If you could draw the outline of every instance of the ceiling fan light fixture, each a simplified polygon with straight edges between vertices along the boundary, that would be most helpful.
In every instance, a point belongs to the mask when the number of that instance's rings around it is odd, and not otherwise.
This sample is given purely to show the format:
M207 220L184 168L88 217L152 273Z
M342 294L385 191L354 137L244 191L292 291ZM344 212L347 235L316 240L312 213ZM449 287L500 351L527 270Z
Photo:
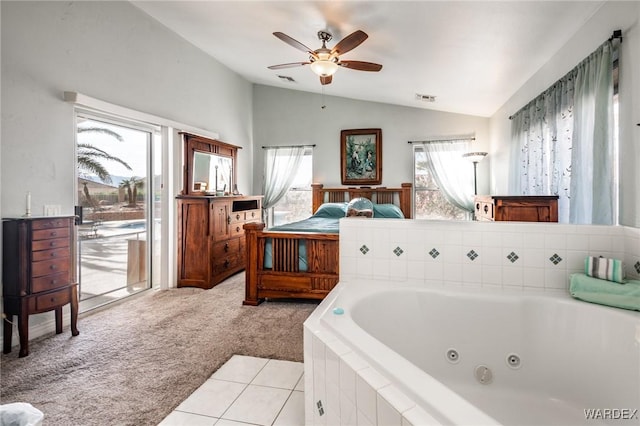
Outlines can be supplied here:
M337 63L333 61L329 60L316 60L310 64L312 71L319 76L323 77L332 76L336 72L339 67Z
M382 70L382 65L369 62L349 60L347 61L341 61L340 56L352 50L358 46L368 38L367 34L360 30L354 32L345 37L331 49L327 48L326 44L333 36L326 31L322 30L318 32L318 37L322 43L322 47L316 50L312 50L300 42L281 32L274 32L273 35L291 46L308 54L308 61L304 62L286 63L267 67L272 70L276 70L294 67L309 65L313 72L320 77L320 81L322 85L331 84L333 75L339 67L348 68L354 70L372 72L376 72Z

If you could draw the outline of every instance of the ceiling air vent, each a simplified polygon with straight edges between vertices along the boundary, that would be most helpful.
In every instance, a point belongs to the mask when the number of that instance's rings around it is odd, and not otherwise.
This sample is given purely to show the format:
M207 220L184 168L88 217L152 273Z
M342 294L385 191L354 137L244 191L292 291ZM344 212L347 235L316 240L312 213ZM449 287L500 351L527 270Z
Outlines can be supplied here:
M435 96L429 95L420 94L416 94L416 99L425 102L435 102L436 98Z
M294 83L295 81L292 77L288 76L280 75L278 75L278 79L279 77L282 81L290 83Z

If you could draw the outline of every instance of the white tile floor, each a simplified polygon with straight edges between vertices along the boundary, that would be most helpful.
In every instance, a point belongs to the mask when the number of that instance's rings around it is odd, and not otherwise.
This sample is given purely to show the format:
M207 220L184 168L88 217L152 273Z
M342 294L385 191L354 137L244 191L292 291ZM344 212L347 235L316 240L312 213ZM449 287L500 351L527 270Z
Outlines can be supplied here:
M303 363L234 355L200 387L161 422L159 426L240 426L244 425L281 426L299 426L304 424Z

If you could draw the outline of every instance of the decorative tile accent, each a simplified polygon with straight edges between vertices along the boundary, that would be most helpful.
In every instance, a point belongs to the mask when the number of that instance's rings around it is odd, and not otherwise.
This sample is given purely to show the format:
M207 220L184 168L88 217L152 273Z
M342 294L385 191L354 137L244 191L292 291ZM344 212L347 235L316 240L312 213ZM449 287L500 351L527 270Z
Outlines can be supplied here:
M434 259L438 257L440 253L439 252L436 248L433 248L429 253L430 256Z
M473 250L472 250L467 253L467 257L472 261L474 261L479 255Z
M563 260L557 253L553 253L555 254L548 259L551 261L555 266Z
M365 245L364 245L362 246L361 246L359 250L361 251L363 255L365 255L369 252L369 248Z
M403 251L400 247L396 247L393 251L395 255L399 257L403 252Z
M507 258L511 263L515 263L519 258L519 257L516 253L512 251L507 257Z
M636 272L640 274L640 261L637 261L634 265L634 267L636 271Z

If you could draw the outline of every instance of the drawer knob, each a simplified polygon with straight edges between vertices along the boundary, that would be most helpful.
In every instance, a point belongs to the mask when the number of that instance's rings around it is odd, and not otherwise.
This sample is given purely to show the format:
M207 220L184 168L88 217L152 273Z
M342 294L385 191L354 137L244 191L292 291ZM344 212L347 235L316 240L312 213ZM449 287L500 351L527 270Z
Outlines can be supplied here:
M236 220L239 220L240 219L240 215L238 213L236 216Z
M488 205L485 205L483 210L484 210L485 213L489 212L488 211Z
M52 281L51 279L51 284L54 285L58 283L58 280L57 279L53 279Z
M255 215L255 212L252 211L251 213L252 219Z
M57 232L54 231L53 233L52 231L50 235L53 236L57 236Z
M51 242L50 245L52 247L54 247L58 244L55 242Z
M52 265L51 264L50 269L55 270L57 269L57 265Z
M225 252L228 252L229 248L229 244L227 243L226 242L224 248Z
M51 257L55 257L57 254L54 252L52 252L51 255Z
M226 268L228 267L230 263L228 259L226 261L225 259L224 266Z
M240 227L238 225L236 228L236 232L239 232L240 231Z

